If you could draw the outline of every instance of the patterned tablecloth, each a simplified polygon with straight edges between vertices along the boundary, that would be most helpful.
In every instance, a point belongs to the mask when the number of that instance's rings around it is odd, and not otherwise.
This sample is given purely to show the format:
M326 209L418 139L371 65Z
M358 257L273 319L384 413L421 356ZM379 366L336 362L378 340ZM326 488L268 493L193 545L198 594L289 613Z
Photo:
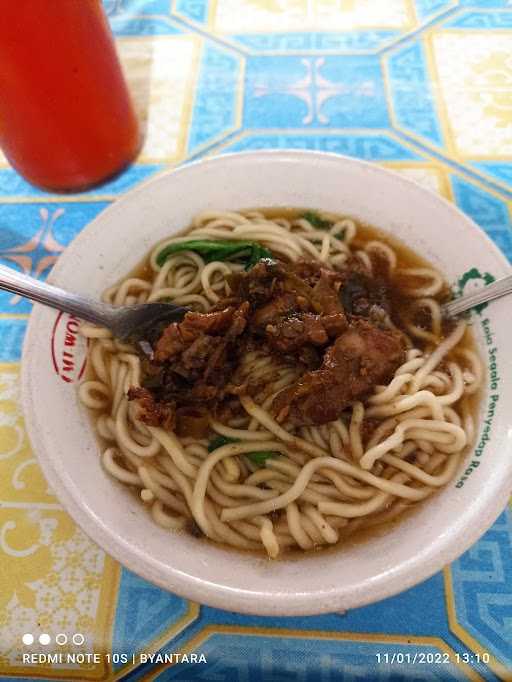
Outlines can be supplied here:
M371 160L412 178L453 201L480 224L505 253L512 257L512 1L504 0L172 0L104 0L147 138L137 163L114 181L86 194L58 196L33 189L0 159L0 261L43 278L74 236L107 205L135 185L163 169L212 154L263 148L294 148L324 150ZM512 521L509 509L471 550L432 579L392 599L348 613L304 618L265 618L244 616L203 607L156 588L121 567L83 535L66 514L43 479L24 431L19 392L20 351L31 305L6 293L0 293L0 674L6 678L171 680L296 681L432 679L512 680ZM69 647L57 633L83 635L84 662L23 658L23 653L63 654ZM164 663L160 654L203 653L208 663ZM50 644L39 644L40 634L49 633Z

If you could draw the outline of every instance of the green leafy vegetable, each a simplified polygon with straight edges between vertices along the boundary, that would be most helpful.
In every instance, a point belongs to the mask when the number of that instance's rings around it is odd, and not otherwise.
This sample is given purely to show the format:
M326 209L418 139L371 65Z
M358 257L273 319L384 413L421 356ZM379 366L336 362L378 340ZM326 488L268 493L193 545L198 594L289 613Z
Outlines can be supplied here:
M264 466L267 459L274 458L277 454L276 452L268 451L257 451L259 452L254 452L246 454L246 457L254 464L258 466Z
M239 261L245 264L245 269L248 270L258 262L261 258L272 258L272 253L267 249L256 242L246 241L237 241L196 239L168 245L157 256L156 261L159 266L163 265L169 256L182 251L192 251L199 254L206 262L232 260Z
M212 452L218 448L231 443L239 442L238 439L231 438L220 435L214 438L208 445L208 452Z
M301 216L310 223L314 228L319 229L326 230L332 227L333 223L331 221L324 219L317 213L313 211L308 211Z
M244 455L254 464L258 466L264 466L267 459L275 457L278 453L270 451L255 451L257 452L247 453ZM208 445L208 452L212 452L218 448L231 443L241 442L237 439L236 439L219 435L214 438Z

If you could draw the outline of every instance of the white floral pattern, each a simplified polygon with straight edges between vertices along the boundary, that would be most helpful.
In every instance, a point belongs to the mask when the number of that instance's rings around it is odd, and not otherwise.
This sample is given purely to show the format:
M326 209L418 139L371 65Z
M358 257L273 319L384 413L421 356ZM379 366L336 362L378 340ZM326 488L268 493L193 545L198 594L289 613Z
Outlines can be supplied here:
M265 31L346 30L360 28L384 27L389 28L405 28L412 19L408 12L408 0L223 0L218 0L213 21L215 30L224 33L245 33L257 31Z
M438 33L433 38L433 47L439 78L439 83L455 145L460 153L469 157L489 156L504 157L512 155L512 33L454 33L447 31Z
M54 642L55 635L61 632L71 634L79 632L86 638L83 646L74 646L73 650L93 653L95 633L94 628L99 601L99 596L105 560L105 555L101 550L90 542L80 529L76 528L73 534L68 540L51 543L51 535L47 535L52 561L50 569L43 578L30 582L26 586L33 594L34 605L30 608L21 604L17 594L13 595L6 607L4 615L0 619L0 644L3 655L11 666L19 666L23 646L20 639L24 633L31 633L37 638L30 650L33 653L48 651L37 640L38 635L43 632L48 633ZM34 516L35 512L31 511L26 514Z
M149 38L143 42L137 39L124 39L118 43L120 57L124 67L139 119L145 129L145 139L141 153L141 160L157 162L181 159L185 152L182 142L186 103L191 94L197 48L197 43L192 37L176 36L159 37L154 39Z

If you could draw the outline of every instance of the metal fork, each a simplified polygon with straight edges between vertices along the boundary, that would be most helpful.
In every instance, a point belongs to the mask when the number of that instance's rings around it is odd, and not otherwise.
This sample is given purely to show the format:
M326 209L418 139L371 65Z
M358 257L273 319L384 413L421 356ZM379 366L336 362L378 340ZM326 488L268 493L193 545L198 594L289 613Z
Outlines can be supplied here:
M74 294L19 272L6 266L0 265L0 288L67 313L72 314L85 321L108 328L120 340L136 340L144 337L147 332L165 323L169 324L176 321L180 321L189 309L169 303L158 302L117 307Z

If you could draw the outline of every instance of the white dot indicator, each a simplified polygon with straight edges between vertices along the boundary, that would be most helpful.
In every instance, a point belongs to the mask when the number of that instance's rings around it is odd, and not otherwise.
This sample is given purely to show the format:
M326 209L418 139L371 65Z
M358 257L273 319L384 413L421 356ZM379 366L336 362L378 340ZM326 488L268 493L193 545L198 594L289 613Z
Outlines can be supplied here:
M32 634L28 633L27 633L22 636L22 641L25 645L29 646L34 643L34 638Z
M49 634L45 633L44 633L39 636L39 642L40 644L45 646L49 644L50 644L51 638Z

